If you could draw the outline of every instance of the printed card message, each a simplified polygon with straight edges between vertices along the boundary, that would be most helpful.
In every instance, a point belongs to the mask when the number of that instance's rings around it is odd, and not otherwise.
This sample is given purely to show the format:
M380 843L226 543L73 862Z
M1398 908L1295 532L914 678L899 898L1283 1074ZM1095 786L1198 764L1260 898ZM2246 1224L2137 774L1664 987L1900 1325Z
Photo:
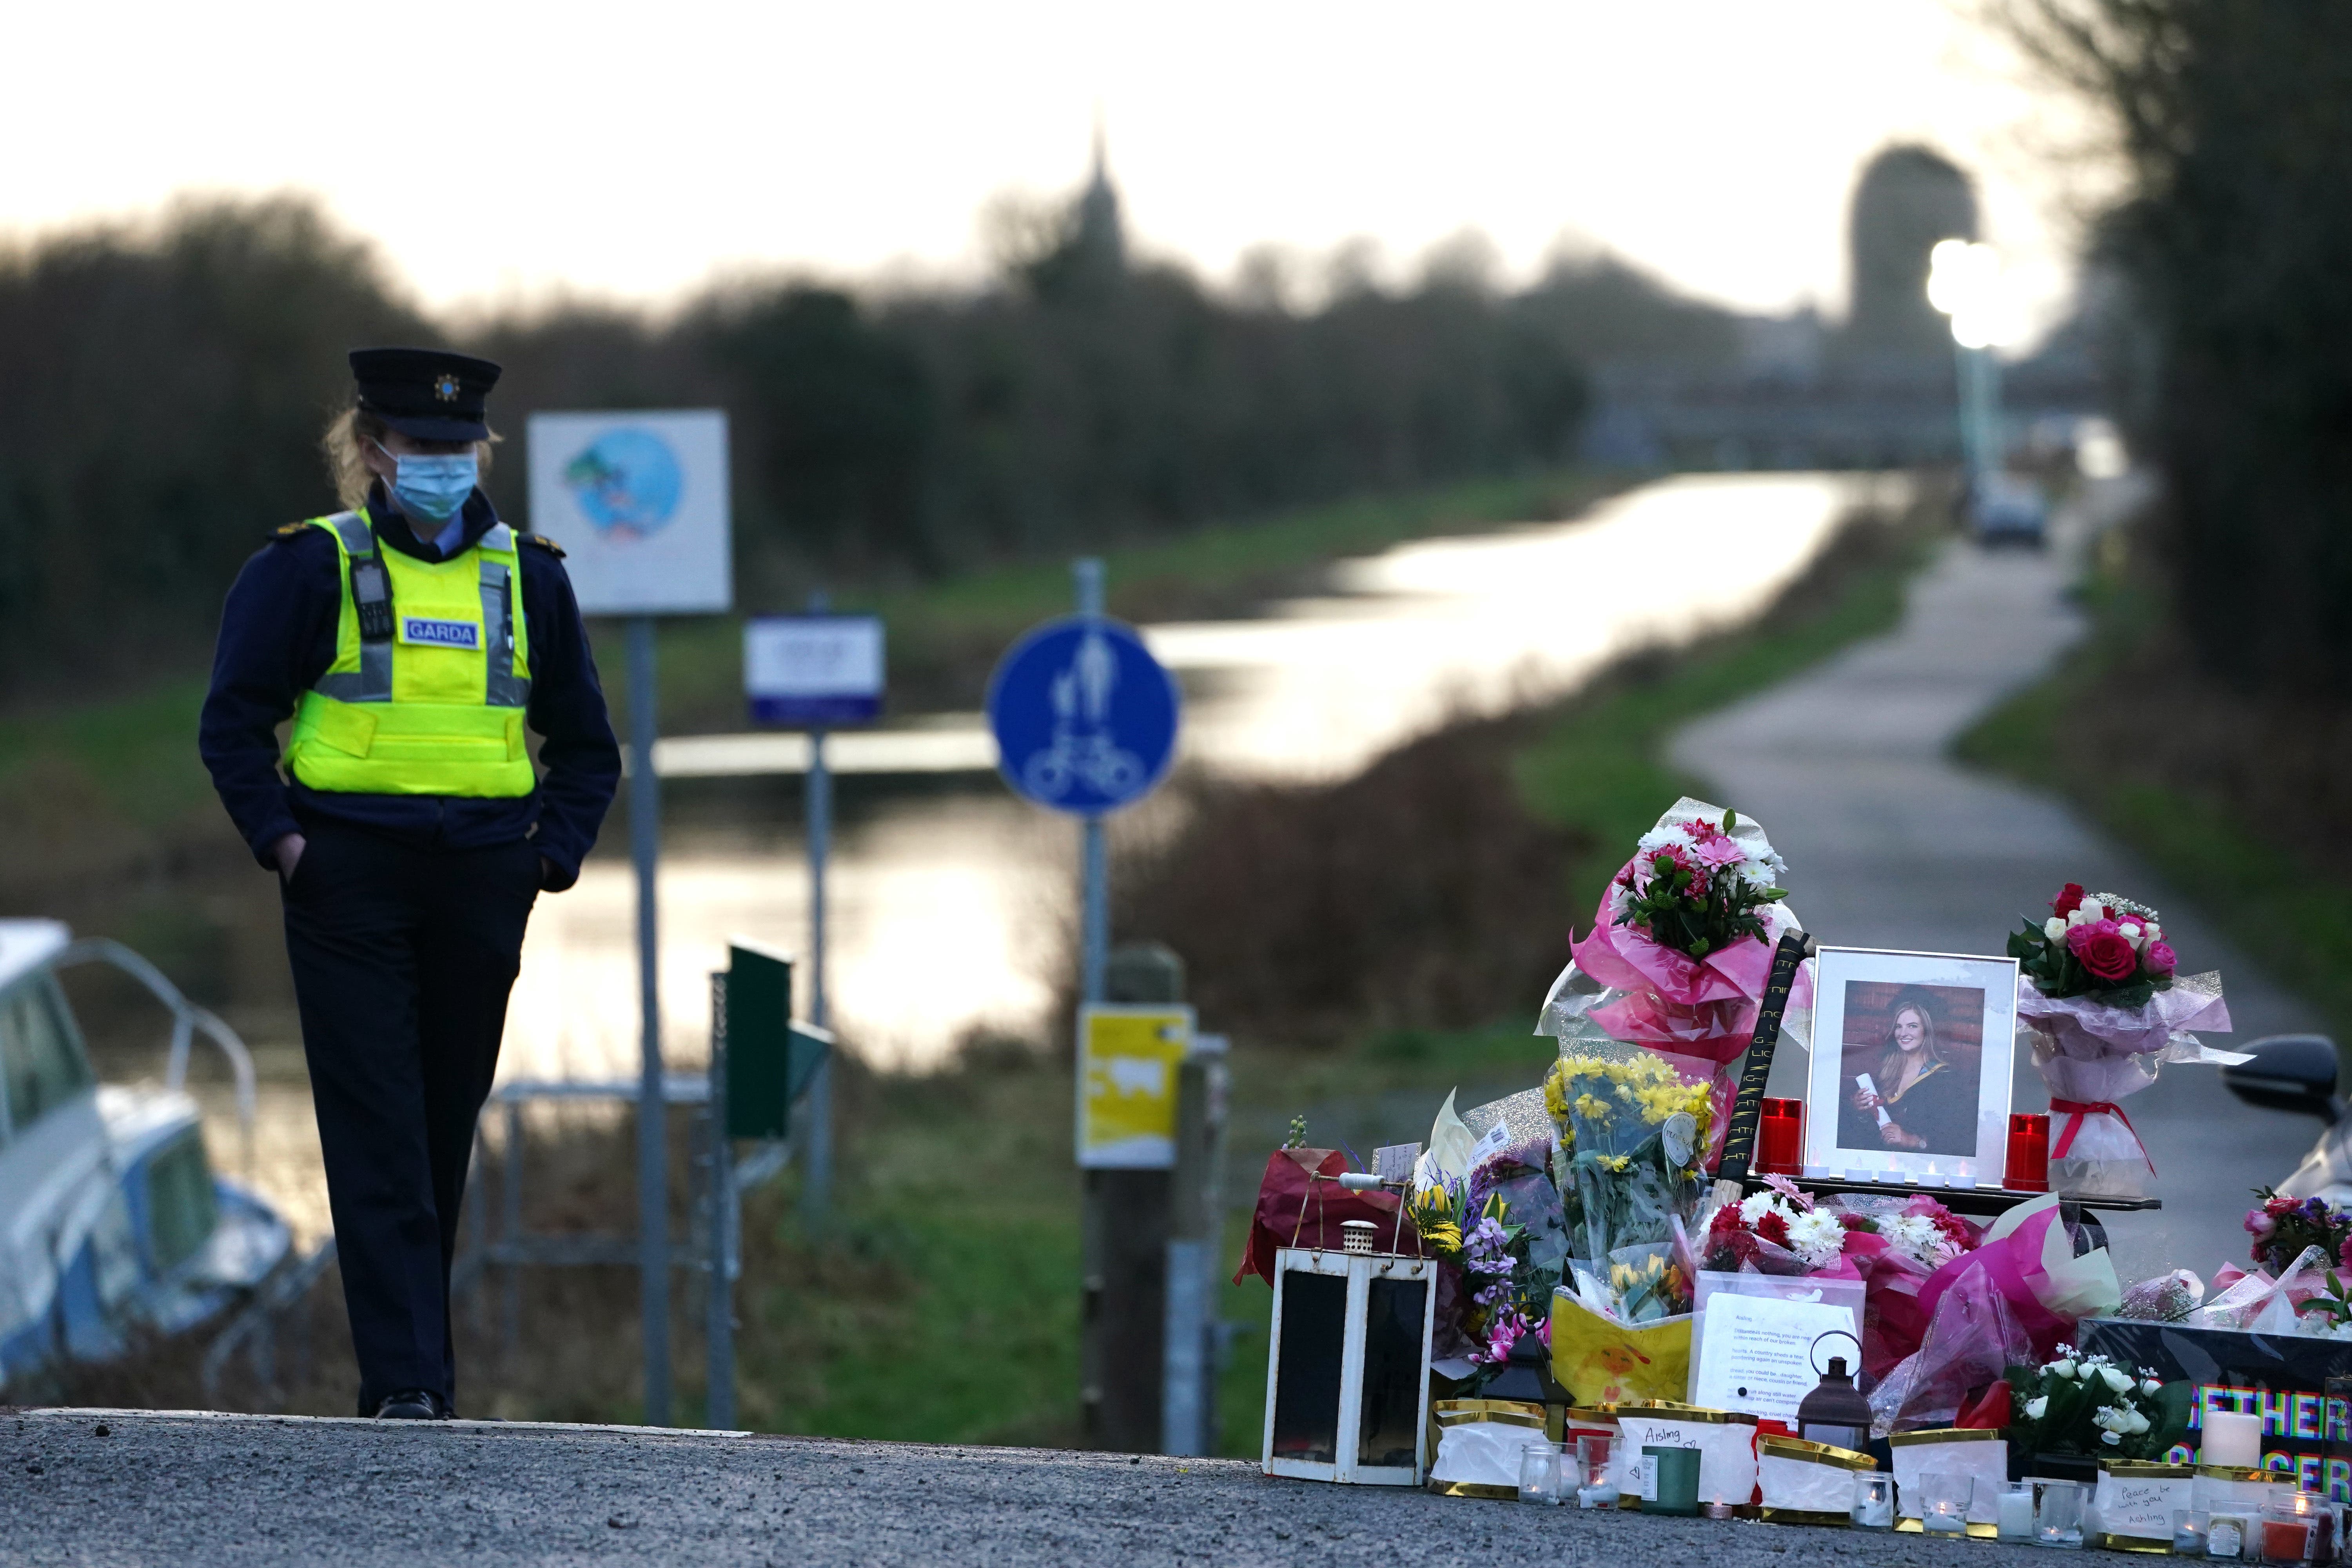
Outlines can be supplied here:
M1825 1333L1849 1337L1856 1331L1853 1312L1843 1306L1725 1293L1714 1293L1706 1302L1691 1401L1705 1407L1745 1412L1793 1423L1799 1403L1820 1383L1813 1346ZM1853 1341L1840 1337L1824 1350L1822 1366L1830 1353L1852 1357Z

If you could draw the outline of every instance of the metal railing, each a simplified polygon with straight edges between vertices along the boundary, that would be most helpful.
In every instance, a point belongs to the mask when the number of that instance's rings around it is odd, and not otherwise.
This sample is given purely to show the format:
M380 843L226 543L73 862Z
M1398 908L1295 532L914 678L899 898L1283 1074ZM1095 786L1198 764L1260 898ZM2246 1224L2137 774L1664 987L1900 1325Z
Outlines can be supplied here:
M250 1052L235 1031L212 1012L192 1003L153 963L123 943L106 938L83 938L68 944L49 962L53 970L87 963L104 963L136 980L168 1009L173 1020L164 1076L165 1086L175 1090L184 1087L194 1035L201 1033L226 1056L233 1076L241 1143L241 1169L247 1177L251 1175L257 1098L256 1076Z

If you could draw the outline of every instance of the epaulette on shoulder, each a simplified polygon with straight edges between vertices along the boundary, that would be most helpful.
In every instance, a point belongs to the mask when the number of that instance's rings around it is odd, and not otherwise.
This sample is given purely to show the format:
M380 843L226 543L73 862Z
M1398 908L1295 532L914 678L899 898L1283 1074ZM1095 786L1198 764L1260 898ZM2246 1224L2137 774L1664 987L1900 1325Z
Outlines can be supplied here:
M274 531L273 539L278 542L282 542L302 535L309 529L310 524L304 521L295 521L283 524Z
M523 542L534 545L550 552L558 559L565 558L566 552L548 536L533 532L521 534L520 538Z

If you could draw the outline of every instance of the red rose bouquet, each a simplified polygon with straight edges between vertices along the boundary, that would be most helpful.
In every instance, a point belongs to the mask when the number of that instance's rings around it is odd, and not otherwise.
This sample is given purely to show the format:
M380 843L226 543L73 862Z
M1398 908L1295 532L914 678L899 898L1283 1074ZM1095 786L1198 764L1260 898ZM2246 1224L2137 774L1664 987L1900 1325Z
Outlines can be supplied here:
M2008 953L2021 962L2018 1027L2053 1098L2053 1184L2063 1192L2137 1194L2154 1168L2119 1102L2152 1084L2165 1061L2230 1063L2249 1058L2204 1047L2193 1031L2231 1029L2218 973L2181 976L2157 910L2113 893L2090 894L2070 882L2051 904L2052 915L2038 925L2030 919L2008 939Z

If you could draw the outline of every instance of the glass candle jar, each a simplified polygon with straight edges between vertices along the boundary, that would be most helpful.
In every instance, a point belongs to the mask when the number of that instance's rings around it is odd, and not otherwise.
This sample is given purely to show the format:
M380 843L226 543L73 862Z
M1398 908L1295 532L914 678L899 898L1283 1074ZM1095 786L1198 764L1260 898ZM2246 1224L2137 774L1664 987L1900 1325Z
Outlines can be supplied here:
M2215 1511L2210 1514L2207 1539L2207 1554L2210 1559L2237 1561L2254 1555L2247 1550L2247 1539L2250 1532L2250 1521L2245 1514Z
M2013 1191L2044 1192L2048 1190L2049 1117L2046 1113L2011 1113L2010 1120L2002 1187Z
M2029 1481L2007 1482L1999 1494L1997 1507L1997 1535L2000 1540L2028 1544L2035 1540L2033 1482Z
M1922 1530L1928 1534L1965 1536L1973 1491L1973 1477L1965 1474L1932 1473L1922 1475Z
M1615 1479L1615 1462L1622 1438L1587 1435L1576 1438L1576 1502L1580 1509L1616 1509L1621 1499Z
M1884 1473L1864 1473L1856 1476L1854 1496L1850 1517L1853 1528L1891 1532L1895 1523L1894 1476Z
M2177 1555L2201 1557L2207 1555L2208 1515L2204 1510L2176 1509L2172 1518L2172 1551Z
M2303 1563L2311 1560L2314 1525L2308 1511L2285 1505L2273 1505L2264 1508L2260 1526L2261 1561L2266 1563Z
M1521 1448L1517 1499L1523 1502L1556 1505L1560 1500L1560 1454L1550 1442L1528 1442Z
M1701 1456L1696 1448L1644 1446L1643 1451L1646 1463L1646 1483L1643 1489L1643 1511L1668 1516L1695 1517L1698 1512L1697 1494Z
M1780 1174L1794 1177L1801 1173L1803 1101L1798 1099L1766 1098L1761 1103L1755 1163L1751 1168L1757 1175Z
M2086 1488L2079 1481L2047 1479L2038 1482L2035 1519L2035 1541L2039 1546L2078 1550L2084 1543L2082 1518Z
M2334 1527L2335 1516L2333 1507L2314 1495L2298 1491L2264 1508L2260 1527L2263 1562L2277 1563L2314 1563L2330 1562L2335 1558Z

